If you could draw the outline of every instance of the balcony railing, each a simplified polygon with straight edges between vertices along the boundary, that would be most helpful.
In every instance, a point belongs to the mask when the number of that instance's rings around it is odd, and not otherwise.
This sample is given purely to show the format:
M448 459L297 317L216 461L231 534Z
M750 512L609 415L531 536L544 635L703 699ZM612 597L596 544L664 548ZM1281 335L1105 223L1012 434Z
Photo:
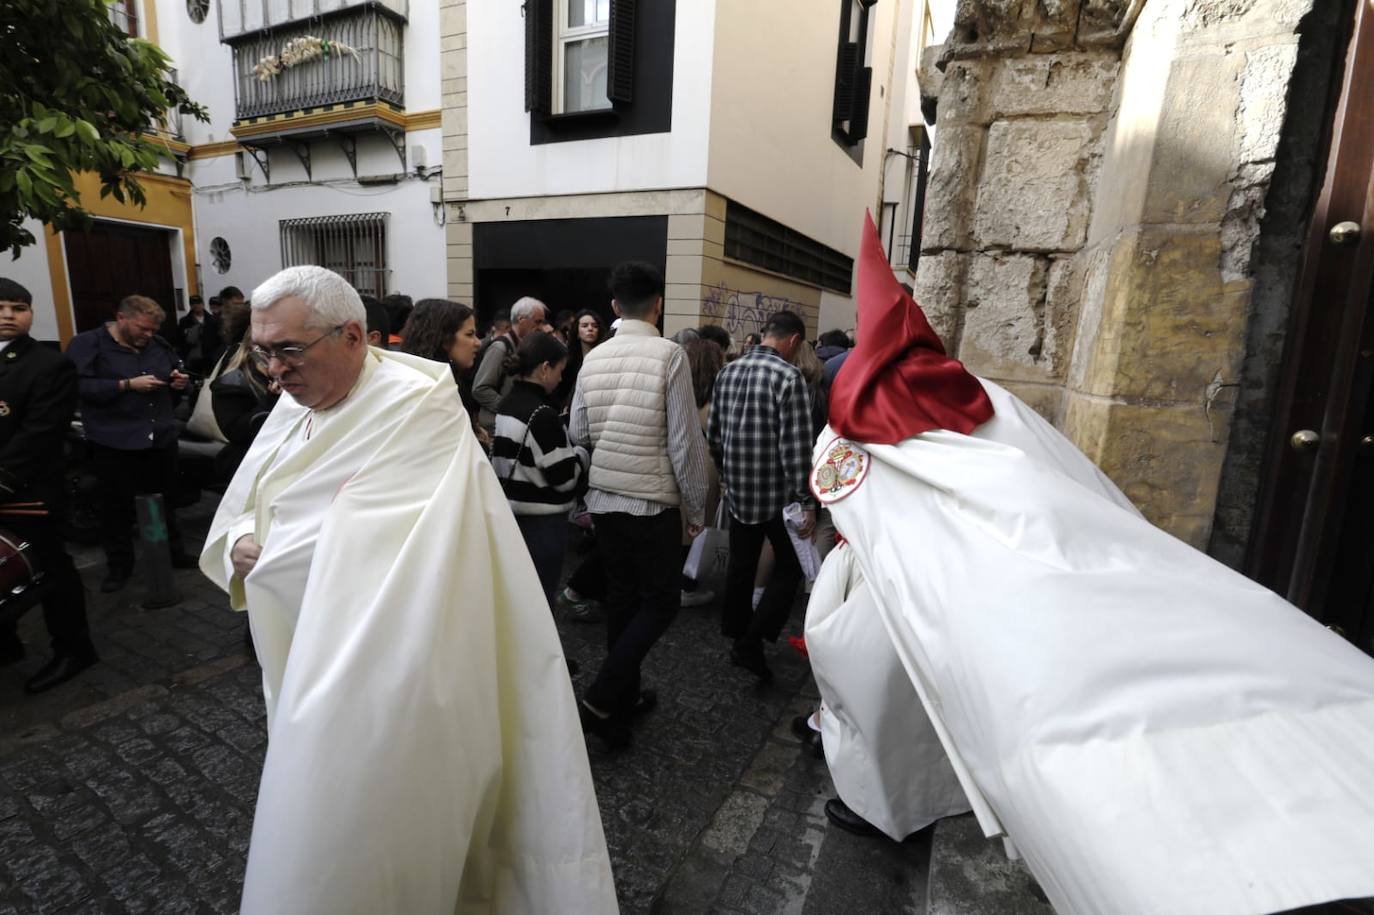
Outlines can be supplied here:
M230 41L234 61L236 119L245 119L346 102L361 101L382 101L404 106L404 22L377 5L370 4L317 19L262 31ZM333 55L284 69L266 81L259 79L253 68L265 57L277 55L290 39L308 35L349 46L357 50L357 58L350 54Z

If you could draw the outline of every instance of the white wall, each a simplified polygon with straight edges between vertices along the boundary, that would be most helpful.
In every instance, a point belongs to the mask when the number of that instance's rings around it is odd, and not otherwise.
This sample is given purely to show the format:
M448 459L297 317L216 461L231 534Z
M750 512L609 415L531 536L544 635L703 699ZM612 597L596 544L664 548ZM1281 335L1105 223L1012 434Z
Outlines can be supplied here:
M228 131L234 119L234 90L231 52L228 46L220 43L214 6L203 23L197 24L191 21L184 0L157 0L159 46L171 57L178 72L178 80L193 100L207 108L211 121L207 124L183 116L183 128L186 142L194 145L233 139Z
M26 219L22 225L36 238L36 243L24 248L18 260L11 260L8 252L1 253L0 275L21 284L32 294L35 319L31 334L35 339L53 341L59 338L55 309L52 300L52 287L45 241L47 233L45 226L34 219Z
M472 0L467 4L469 183L470 199L576 194L649 189L703 187L706 181L715 0L677 0L675 30L672 126L670 133L533 145L529 143L529 116L524 109L524 21L519 3L508 0Z
M252 181L244 183L235 176L235 157L228 156L192 162L198 256L205 293L213 294L226 285L235 285L247 292L282 266L278 223L281 219L387 212L387 256L390 269L390 290L417 297L446 295L445 241L443 228L436 224L429 189L439 187L437 170L429 182L410 176L397 183L370 187L357 184L341 151L330 143L312 145L313 183L306 183L303 168L288 149L272 154L272 185L266 185L254 164ZM361 137L358 146L359 175L396 174L401 164L385 139L378 137ZM232 262L228 273L217 273L208 251L212 238L222 236L230 246ZM437 162L438 129L408 134L410 145L419 142L432 149L430 163Z

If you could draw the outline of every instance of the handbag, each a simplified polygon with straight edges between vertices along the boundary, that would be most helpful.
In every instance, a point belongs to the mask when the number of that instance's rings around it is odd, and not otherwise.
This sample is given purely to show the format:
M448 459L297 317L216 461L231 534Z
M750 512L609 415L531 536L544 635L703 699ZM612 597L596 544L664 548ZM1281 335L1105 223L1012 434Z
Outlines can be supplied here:
M719 502L714 524L705 528L692 542L683 569L683 575L700 583L704 580L716 576L724 578L729 564L729 534L725 522L725 500L723 496Z

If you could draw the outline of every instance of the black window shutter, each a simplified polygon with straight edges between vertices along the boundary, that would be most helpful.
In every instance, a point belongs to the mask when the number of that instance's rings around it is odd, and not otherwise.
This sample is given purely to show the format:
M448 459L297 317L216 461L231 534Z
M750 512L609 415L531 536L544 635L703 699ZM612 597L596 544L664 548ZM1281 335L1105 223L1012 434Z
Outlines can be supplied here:
M840 42L838 49L835 85L832 114L832 124L838 128L844 121L851 119L855 100L858 46L855 42Z
M866 136L869 114L869 100L871 88L872 68L862 68L858 73L854 88L853 107L852 105L848 134L850 141L856 143Z
M610 101L629 104L633 99L636 16L637 0L610 0L609 18L607 95Z
M525 110L536 116L548 116L552 109L552 71L553 21L552 0L525 0Z

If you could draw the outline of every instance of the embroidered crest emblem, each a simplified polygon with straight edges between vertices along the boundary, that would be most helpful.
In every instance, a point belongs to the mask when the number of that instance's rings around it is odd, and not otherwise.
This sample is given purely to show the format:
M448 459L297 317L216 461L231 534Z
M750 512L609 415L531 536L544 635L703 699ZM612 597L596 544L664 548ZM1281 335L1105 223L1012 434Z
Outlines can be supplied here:
M8 416L11 412L11 407L6 401L0 401L0 417Z
M870 466L870 457L860 445L843 438L836 438L826 448L813 469L810 484L813 493L822 504L831 504L841 500L854 491L864 481Z

